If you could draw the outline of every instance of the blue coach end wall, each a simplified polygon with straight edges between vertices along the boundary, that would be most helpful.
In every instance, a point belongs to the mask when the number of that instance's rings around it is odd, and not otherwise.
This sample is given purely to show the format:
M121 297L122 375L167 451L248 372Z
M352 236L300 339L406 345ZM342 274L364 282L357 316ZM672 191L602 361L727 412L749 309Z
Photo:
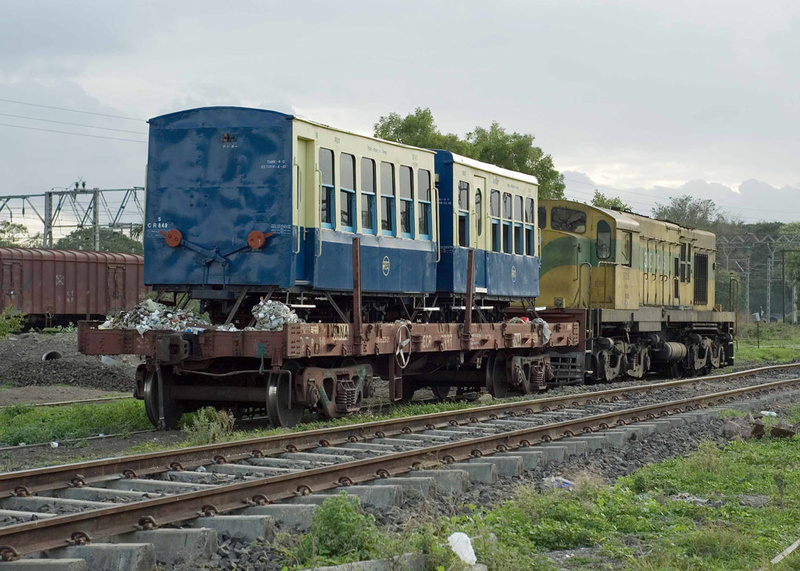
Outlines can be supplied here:
M294 286L295 266L292 262L292 116L270 111L228 107L215 107L189 110L150 119L150 125L144 242L145 254L145 283L167 285L215 285L222 284L290 287ZM275 233L261 250L247 248L247 235L254 230ZM168 246L162 233L174 229L180 231L185 242L177 248Z

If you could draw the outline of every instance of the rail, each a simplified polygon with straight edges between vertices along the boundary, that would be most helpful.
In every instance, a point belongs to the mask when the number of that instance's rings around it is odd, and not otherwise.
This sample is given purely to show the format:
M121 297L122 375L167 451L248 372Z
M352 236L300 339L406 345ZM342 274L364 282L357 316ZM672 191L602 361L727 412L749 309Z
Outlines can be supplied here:
M433 466L531 446L535 444L595 431L730 401L745 395L772 392L800 383L799 377L688 398L594 415L475 438L451 442L316 468L191 492L28 522L0 528L0 557L10 560L26 554L73 544L87 543L95 539L192 519L200 515L213 515L236 510L252 505L261 505L309 493L341 487Z

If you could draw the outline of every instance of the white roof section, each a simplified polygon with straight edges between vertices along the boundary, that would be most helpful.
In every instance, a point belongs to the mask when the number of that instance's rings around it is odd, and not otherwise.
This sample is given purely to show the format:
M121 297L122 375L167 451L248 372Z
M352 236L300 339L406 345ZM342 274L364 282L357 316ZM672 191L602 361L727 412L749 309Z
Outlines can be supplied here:
M292 115L293 119L318 127L333 131L383 143L397 147L420 151L424 153L435 154L435 152L429 149L418 147L397 142L378 138L373 136L361 134L331 126L320 122L314 121L298 115Z
M481 170L509 178L529 183L529 184L538 185L538 179L534 176L514 171L466 157L450 152L455 162L476 169Z

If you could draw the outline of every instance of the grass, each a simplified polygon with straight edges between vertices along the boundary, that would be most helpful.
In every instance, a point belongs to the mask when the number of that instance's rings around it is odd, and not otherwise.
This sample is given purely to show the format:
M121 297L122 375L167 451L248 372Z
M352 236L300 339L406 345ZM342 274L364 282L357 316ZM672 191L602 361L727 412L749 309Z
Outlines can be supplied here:
M740 324L737 334L736 347L736 359L741 362L772 362L776 363L789 362L800 358L800 326L783 323L761 323L757 329L755 324Z
M758 441L732 442L723 449L708 441L693 454L643 468L609 486L592 474L575 475L575 490L540 492L532 486L519 487L512 498L494 507L457 504L451 517L422 515L403 531L374 530L374 522L366 521L356 505L345 508L341 499L317 512L311 532L284 545L283 554L287 568L309 564L336 563L390 556L394 549L431 553L428 569L459 569L446 546L446 538L456 530L471 536L478 559L491 570L549 570L557 568L545 555L548 551L588 549L564 563L569 569L688 570L722 571L767 568L777 570L800 569L800 552L778 565L769 567L768 562L800 536L800 439L766 439ZM369 541L358 541L358 549L353 547L352 525L368 530ZM758 498L757 504L747 498Z
M38 407L31 405L18 405L9 407L0 411L0 442L10 445L16 445L22 443L36 443L84 438L101 434L116 434L153 428L147 419L142 401L126 400L88 405L69 405L53 407Z

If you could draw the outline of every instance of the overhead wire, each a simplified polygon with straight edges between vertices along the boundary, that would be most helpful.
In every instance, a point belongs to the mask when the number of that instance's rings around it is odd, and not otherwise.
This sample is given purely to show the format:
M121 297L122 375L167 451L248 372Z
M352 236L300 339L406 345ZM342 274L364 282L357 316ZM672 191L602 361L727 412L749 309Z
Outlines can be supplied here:
M68 122L41 118L17 115L4 113L0 113L0 116L22 119L38 121L73 126L112 131L135 134L147 135L147 132L136 131L112 128L91 125Z
M146 122L146 119L141 119L118 115L94 112L60 107L13 100L0 98L0 102L10 103L43 108L63 111L105 117L141 122L142 121Z
M146 145L147 141L105 136L82 133L71 132L49 129L2 123L0 123L0 126L9 127L39 131L63 134L73 135L86 137L119 141L132 142Z

